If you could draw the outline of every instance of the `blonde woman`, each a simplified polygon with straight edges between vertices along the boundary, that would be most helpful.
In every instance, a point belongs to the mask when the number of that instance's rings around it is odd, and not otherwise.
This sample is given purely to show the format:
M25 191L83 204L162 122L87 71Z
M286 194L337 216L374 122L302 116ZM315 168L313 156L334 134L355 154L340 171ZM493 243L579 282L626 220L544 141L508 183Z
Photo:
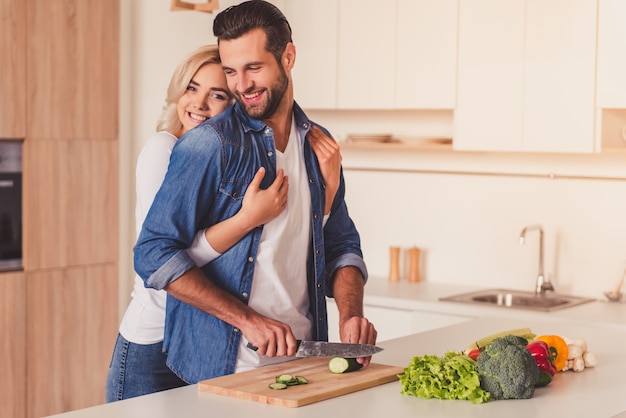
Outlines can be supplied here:
M180 137L186 132L221 113L233 102L220 61L217 46L210 45L199 48L184 59L175 70L168 87L165 107L157 125L157 132L148 139L139 156L136 169L136 228L138 233L167 172L171 152ZM163 351L163 342L165 318L166 292L145 287L143 281L136 275L131 301L121 322L108 374L106 388L106 401L111 402L186 385L166 364L166 355ZM262 167L256 174L246 190L240 210L232 217L207 229L198 232L192 246L185 250L199 267L217 258L254 228L275 218L286 207L288 184L287 178L281 172L269 188L261 190L260 185L265 173Z

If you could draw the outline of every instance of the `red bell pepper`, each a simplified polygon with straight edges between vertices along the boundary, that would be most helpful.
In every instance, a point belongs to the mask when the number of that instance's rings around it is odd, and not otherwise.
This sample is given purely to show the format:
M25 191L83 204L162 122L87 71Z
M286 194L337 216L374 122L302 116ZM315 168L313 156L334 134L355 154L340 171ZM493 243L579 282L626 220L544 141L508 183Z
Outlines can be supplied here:
M544 386L550 383L556 371L556 369L550 360L551 352L548 344L543 341L536 340L531 342L526 346L536 363L540 371L538 380L535 386Z
M467 354L472 360L477 361L477 359L481 352L479 349L473 349Z

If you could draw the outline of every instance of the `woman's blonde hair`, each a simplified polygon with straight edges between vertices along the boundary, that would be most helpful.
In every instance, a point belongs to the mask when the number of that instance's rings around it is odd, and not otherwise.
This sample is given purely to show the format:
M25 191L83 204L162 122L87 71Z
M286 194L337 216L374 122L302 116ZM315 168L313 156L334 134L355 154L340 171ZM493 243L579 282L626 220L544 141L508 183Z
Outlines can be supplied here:
M177 103L186 91L192 78L201 67L207 64L221 64L217 45L207 45L201 47L194 51L185 58L174 71L167 91L166 102L161 115L156 125L157 131L166 131L174 135L178 135L181 131L183 127L177 112Z

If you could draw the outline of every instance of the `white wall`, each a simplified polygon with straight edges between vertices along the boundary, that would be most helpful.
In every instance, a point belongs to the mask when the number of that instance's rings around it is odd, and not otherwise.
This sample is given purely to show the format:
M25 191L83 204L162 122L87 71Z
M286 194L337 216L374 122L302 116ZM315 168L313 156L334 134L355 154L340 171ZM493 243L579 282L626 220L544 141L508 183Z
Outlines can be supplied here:
M388 266L389 245L418 246L424 249L424 279L429 280L504 286L531 289L536 273L536 237L531 234L525 247L518 246L518 234L527 223L543 223L546 233L546 273L554 273L557 289L597 297L614 286L621 274L626 256L626 183L614 180L553 180L535 177L434 174L439 171L534 173L557 173L575 175L625 176L626 157L589 158L541 155L512 156L507 154L371 153L345 152L349 208L361 232L366 260L372 274L384 279ZM183 56L200 45L214 42L212 31L213 14L188 11L170 12L170 0L123 0L121 4L121 150L121 198L120 311L125 310L132 284L132 247L134 243L134 167L139 150L152 132L164 102L166 88L174 68ZM339 140L349 133L383 132L421 136L450 136L452 131L451 112L377 112L317 111L309 113L314 119L330 128ZM357 168L424 170L426 173L362 171ZM221 9L239 1L220 0Z
M519 246L520 231L527 225L539 223L545 230L545 276L552 276L557 291L603 299L603 291L612 290L621 276L626 258L626 156L571 156L427 152L371 152L346 150L343 154L349 210L361 233L364 255L371 274L380 280L386 280L389 266L389 246L418 247L422 249L422 278L429 281L504 287L532 290L538 271L538 232L529 231L525 245ZM406 281L407 264L402 262Z

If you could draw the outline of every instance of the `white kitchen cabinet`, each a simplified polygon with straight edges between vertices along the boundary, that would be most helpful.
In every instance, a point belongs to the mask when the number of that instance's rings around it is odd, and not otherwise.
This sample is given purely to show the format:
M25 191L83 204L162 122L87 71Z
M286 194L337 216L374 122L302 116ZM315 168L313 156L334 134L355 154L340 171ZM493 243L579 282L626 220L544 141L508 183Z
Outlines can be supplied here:
M459 0L459 24L457 106L454 117L455 128L454 137L454 148L461 150L478 150L509 151L521 148L522 139L524 44L524 0L514 0L503 2L499 0Z
M293 74L296 100L302 107L312 109L454 109L456 94L456 48L457 0L396 0L383 3L373 0L321 0L314 2L292 1L286 3L284 11L294 30L293 38L296 46L297 56Z
M454 147L458 150L564 152L592 152L596 150L594 134L594 110L597 0L515 0L504 2L496 0L459 0L458 95L455 122Z
M378 0L339 0L338 75L338 107L344 109L392 109L394 105L394 79L396 34L394 30L396 19L396 0L382 3Z
M598 35L597 80L596 107L601 108L626 108L626 26L624 22L626 15L626 0L599 0Z
M457 315L437 313L370 305L366 304L364 307L364 313L368 320L374 324L378 333L377 341L383 341L409 335L415 333L463 322L473 318ZM338 318L338 313L336 305L332 299L328 299L328 306L329 334L329 341L339 341Z
M294 93L297 103L304 108L313 109L331 109L336 108L337 89L337 52L338 24L338 5L337 0L317 0L313 2L297 1L287 2L284 10L293 31L293 40L296 47L296 63L293 70Z
M396 46L395 81L395 108L404 109L454 109L456 102L457 25L458 0L397 0Z

